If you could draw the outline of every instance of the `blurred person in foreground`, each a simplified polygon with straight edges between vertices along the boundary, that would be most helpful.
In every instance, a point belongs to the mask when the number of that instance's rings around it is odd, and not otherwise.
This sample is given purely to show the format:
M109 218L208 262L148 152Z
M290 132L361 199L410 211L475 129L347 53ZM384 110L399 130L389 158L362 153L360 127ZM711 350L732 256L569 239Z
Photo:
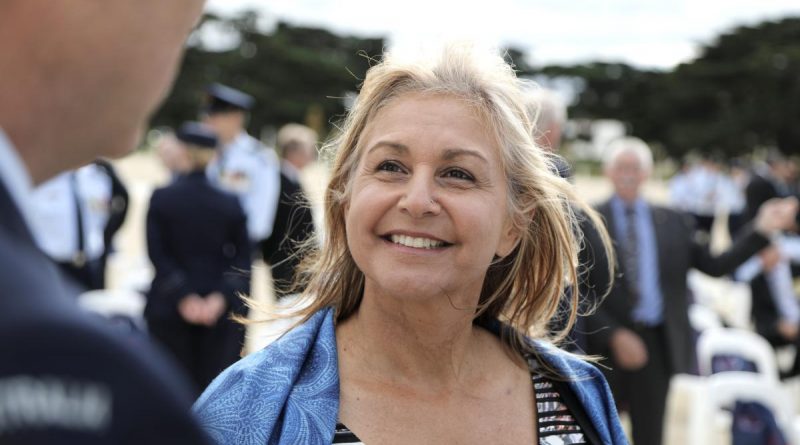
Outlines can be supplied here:
M250 270L251 262L245 215L236 196L212 186L205 173L208 164L215 155L218 142L215 133L206 125L190 122L182 125L176 132L176 138L186 152L190 167L188 171L166 187L155 190L152 195L147 216L147 241L148 253L155 270L155 275L148 297L145 314L150 334L157 339L174 355L194 381L198 395L224 369L239 358L244 339L244 327L229 318L233 315L245 317L247 311L240 296L249 293Z
M207 88L207 102L202 112L203 122L213 128L219 139L218 156L208 165L207 174L213 183L238 196L247 217L248 232L253 250L271 235L280 193L280 164L275 151L267 147L259 140L249 135L246 130L246 125L249 111L255 104L254 98L246 93L215 82Z
M746 233L727 251L716 257L709 252L708 245L699 243L695 237L694 220L690 215L652 204L641 195L641 187L652 171L653 160L650 148L640 139L626 136L611 143L604 157L604 170L614 189L613 197L597 208L606 222L616 247L616 262L622 274L595 313L587 317L588 353L606 357L608 368L604 368L619 408L630 413L634 444L661 444L665 404L671 376L678 373L689 373L694 369L695 353L688 313L687 273L692 267L712 276L720 276L731 272L751 256L769 244L769 237L779 230L793 226L798 203L794 199L770 201L759 213L753 225L745 229ZM588 277L589 282L595 281L593 271Z
M186 37L201 15L204 1L192 0L117 2L53 2L42 0L7 0L0 3L0 98L0 250L0 444L207 444L207 440L188 411L190 391L180 375L152 345L123 338L102 321L82 312L65 289L56 269L33 242L27 206L31 188L64 171L89 163L99 156L123 156L135 147L151 113L164 97L174 76Z
M280 176L281 182L280 199L271 236L262 244L263 259L271 266L274 291L276 298L280 299L296 291L292 286L294 276L297 268L306 252L303 247L307 240L314 236L314 223L310 204L300 182L301 171L316 159L317 133L310 128L299 124L287 124L280 129L277 136L277 146L282 159Z
M580 202L571 185L553 172L551 163L533 141L519 81L501 57L464 46L448 46L435 59L404 62L389 55L369 70L359 96L332 148L338 151L325 201L326 235L323 247L306 264L307 287L296 313L304 320L276 342L236 363L215 380L194 406L208 432L222 444L299 443L557 443L626 444L607 385L597 368L556 348L547 339L547 327L567 283L576 281L578 240L570 205ZM588 216L596 214L584 205Z

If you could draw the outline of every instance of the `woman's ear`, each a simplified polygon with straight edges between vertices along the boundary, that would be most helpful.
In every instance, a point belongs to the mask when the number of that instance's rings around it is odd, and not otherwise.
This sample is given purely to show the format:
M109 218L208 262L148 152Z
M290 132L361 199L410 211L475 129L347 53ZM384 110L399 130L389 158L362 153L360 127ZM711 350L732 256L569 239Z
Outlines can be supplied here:
M503 226L505 226L501 235L495 254L500 258L504 258L512 252L520 242L520 234L516 224L515 225L511 218L508 218Z

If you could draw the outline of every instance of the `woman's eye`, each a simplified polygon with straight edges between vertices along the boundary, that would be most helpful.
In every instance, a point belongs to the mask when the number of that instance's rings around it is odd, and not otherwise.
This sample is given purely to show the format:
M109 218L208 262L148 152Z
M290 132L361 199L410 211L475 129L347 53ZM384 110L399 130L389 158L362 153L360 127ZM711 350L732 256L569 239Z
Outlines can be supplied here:
M403 171L402 167L397 163L393 161L384 161L379 164L377 168L378 171L399 172L398 173Z
M459 169L450 169L445 172L444 176L450 178L469 181L473 181L474 177L470 174L463 170Z

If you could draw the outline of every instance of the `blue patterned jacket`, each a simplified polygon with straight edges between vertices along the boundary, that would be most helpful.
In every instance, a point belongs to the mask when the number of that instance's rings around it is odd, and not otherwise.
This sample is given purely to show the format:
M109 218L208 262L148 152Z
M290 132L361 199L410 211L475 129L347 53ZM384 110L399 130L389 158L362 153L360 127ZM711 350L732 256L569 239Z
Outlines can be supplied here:
M221 445L331 444L338 416L339 386L337 352L334 328L333 310L329 308L316 313L305 323L295 328L267 347L244 358L230 367L214 380L194 405L194 409L207 433ZM570 387L584 407L604 444L614 445L627 443L619 423L613 400L604 378L596 368L547 345L536 343L542 360L564 375L572 377Z

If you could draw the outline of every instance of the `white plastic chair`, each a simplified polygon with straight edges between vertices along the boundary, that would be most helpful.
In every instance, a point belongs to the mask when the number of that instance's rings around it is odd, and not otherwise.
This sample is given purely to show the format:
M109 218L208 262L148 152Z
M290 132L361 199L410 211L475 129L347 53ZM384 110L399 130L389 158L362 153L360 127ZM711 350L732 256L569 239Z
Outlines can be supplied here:
M687 276L687 285L692 291L697 302L714 310L727 325L744 329L751 326L751 309L752 303L751 292L748 284L736 282L726 278L714 278L695 270L690 270Z
M710 376L712 372L712 359L718 355L735 355L754 362L759 373L776 382L780 379L774 351L769 343L763 338L757 334L746 330L731 328L712 328L702 332L698 340L697 348L699 373L703 376Z
M722 328L723 326L722 322L718 314L712 309L701 304L694 303L689 306L689 318L691 326L698 332L703 332L708 329L717 328Z
M758 402L770 409L777 422L789 442L793 444L797 443L794 414L791 401L788 395L777 381L755 373L731 371L712 375L707 378L708 386L707 392L709 413L713 421L710 429L716 432L717 437L729 437L732 423L732 415L727 409L732 408L736 401ZM715 443L713 440L705 443Z
M707 394L708 390L707 377L685 374L677 374L671 378L665 414L663 445L710 445L709 438L711 434L708 423L705 419L709 411Z
M726 408L732 408L736 400L745 401L757 401L770 409L791 444L799 444L800 422L792 405L793 394L777 381L758 373L729 371L706 377L683 374L674 375L671 381L665 416L664 445L730 445L731 439L732 415Z

